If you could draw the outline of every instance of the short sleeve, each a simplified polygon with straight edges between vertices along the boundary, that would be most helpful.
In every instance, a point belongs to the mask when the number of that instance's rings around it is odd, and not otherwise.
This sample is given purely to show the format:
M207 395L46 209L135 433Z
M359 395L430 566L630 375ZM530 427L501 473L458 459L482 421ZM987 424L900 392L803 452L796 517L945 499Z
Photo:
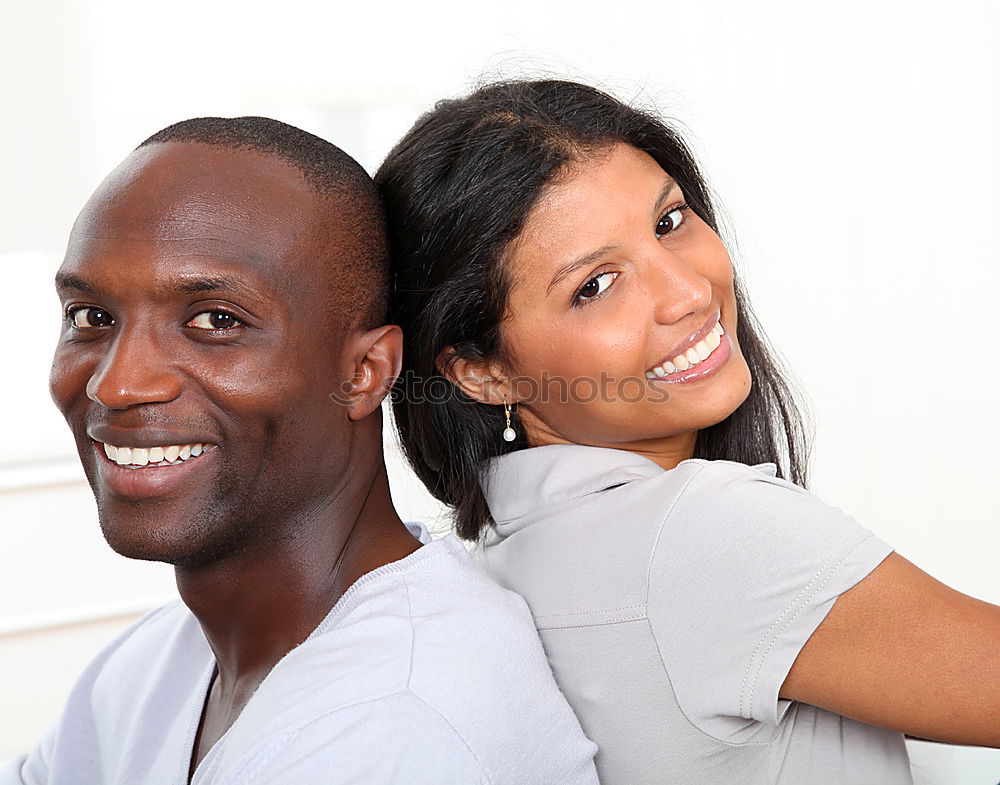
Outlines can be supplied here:
M648 605L649 618L678 702L690 721L715 738L737 744L774 730L789 703L777 695L798 653L832 607L837 597L866 577L893 549L851 518L798 486L775 477L773 463L753 467L729 461L685 462L691 475L668 509L651 558Z

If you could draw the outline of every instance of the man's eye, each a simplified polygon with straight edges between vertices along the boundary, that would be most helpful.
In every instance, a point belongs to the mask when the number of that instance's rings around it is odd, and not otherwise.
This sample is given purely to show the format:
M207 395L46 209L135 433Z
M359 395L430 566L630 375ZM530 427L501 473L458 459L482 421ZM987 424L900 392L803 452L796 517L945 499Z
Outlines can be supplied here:
M80 329L107 327L114 325L114 320L110 313L102 309L94 307L81 307L70 310L69 317L74 327Z
M657 237L661 237L674 230L684 222L685 218L685 211L688 205L681 205L672 209L660 218L656 226L655 232Z
M207 311L202 313L198 314L189 321L186 326L207 330L226 330L241 326L242 323L235 317L228 313L223 311Z

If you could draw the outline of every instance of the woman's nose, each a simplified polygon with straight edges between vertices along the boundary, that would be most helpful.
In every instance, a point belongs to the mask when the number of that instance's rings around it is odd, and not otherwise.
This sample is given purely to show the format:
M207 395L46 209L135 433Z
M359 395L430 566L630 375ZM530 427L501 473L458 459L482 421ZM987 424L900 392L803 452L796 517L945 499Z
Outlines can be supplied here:
M651 260L650 273L652 292L656 304L655 315L657 321L664 324L674 324L688 316L705 310L712 302L712 281L698 269L696 265L679 254L660 246L655 260Z

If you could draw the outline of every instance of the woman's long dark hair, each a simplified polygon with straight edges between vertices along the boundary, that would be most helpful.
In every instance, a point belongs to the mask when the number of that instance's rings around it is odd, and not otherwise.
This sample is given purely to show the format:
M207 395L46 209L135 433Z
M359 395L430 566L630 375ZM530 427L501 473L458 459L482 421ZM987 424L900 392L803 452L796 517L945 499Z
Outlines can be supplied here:
M450 345L459 356L472 360L504 357L501 330L509 287L504 257L542 193L567 167L618 142L647 152L680 186L690 207L717 232L717 219L706 184L689 149L677 133L651 114L628 106L595 88L563 80L505 82L489 85L464 98L442 101L422 117L391 151L375 176L388 212L394 283L393 318L404 330L404 370L393 392L393 412L406 456L433 496L454 508L457 535L471 541L479 538L490 518L479 476L489 458L529 446L523 439L508 443L501 439L503 408L474 401L443 377L435 365L441 351ZM776 462L781 476L806 486L808 453L804 421L795 396L754 317L740 281L736 280L737 338L754 380L748 399L723 422L699 431L694 457L755 463Z

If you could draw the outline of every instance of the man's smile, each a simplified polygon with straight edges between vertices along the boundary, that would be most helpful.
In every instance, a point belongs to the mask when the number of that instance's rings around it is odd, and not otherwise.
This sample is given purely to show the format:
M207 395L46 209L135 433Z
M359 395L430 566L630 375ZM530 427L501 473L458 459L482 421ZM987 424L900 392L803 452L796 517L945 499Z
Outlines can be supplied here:
M115 496L133 499L148 499L167 495L188 486L205 469L210 468L219 452L218 446L210 443L139 447L116 446L102 442L92 441L100 484Z
M134 447L116 446L100 442L108 459L122 466L130 468L157 467L178 465L192 458L196 458L217 446L210 443L199 443L179 445L143 447Z

